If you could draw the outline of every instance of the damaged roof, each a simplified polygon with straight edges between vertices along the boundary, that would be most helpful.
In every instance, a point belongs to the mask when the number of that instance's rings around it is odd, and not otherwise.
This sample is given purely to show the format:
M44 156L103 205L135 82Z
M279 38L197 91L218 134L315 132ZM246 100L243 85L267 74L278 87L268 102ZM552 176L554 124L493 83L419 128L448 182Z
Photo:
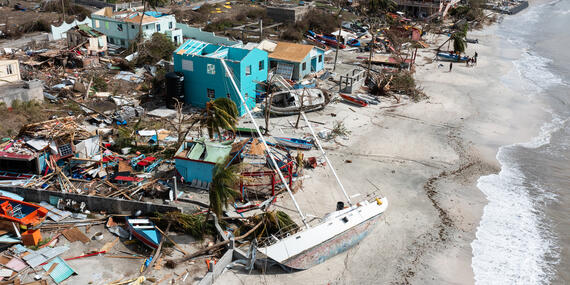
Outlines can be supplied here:
M310 45L306 45L294 43L284 42L278 42L273 52L269 54L269 58L274 59L283 60L291 62L302 62L303 60L315 46Z
M87 25L83 24L82 24L74 27L73 29L77 30L83 35L89 37L99 37L104 35L104 34L92 28Z

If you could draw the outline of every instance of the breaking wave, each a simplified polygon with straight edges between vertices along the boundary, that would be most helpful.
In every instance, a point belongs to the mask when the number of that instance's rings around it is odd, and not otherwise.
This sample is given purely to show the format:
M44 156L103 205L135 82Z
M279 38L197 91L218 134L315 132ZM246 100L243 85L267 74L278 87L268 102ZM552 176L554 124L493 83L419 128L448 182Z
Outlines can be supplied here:
M552 232L542 208L545 201L555 199L556 195L527 179L516 159L524 148L535 149L550 143L552 134L564 127L568 120L560 118L553 113L553 120L543 125L539 134L528 142L500 147L496 157L501 165L501 171L497 174L480 177L476 186L487 196L488 203L485 207L476 235L476 239L471 243L473 254L472 266L476 284L546 284L555 277L554 267L559 261L557 239ZM559 84L564 84L563 80L548 69L551 60L533 53L525 39L532 36L528 28L538 21L543 7L534 7L516 19L512 17L504 22L500 35L513 45L523 49L521 56L513 62L514 69L502 79L509 86L528 99L529 103L537 96L544 96L547 89Z

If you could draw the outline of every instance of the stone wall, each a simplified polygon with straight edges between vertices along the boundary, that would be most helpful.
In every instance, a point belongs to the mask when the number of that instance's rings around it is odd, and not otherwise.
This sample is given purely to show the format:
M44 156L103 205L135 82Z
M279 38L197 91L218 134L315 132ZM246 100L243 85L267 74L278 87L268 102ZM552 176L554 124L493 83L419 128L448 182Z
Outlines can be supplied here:
M5 84L0 87L0 101L7 105L5 106L11 107L14 100L18 100L22 102L27 102L32 100L43 101L43 83L39 80L34 80L26 82L23 81Z
M309 6L286 6L284 7L272 6L270 7L266 7L267 16L275 22L290 23L296 22L302 20L309 10Z

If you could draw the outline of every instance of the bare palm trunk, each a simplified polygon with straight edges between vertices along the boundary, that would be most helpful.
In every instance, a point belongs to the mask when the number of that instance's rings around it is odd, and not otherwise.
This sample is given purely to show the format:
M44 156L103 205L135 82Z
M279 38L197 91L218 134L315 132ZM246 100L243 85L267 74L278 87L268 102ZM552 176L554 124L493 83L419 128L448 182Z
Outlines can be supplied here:
M143 28L142 23L143 25L143 19L147 8L147 4L145 0L143 0L143 10L139 23L139 31L136 38L137 40L135 41L136 43L141 43L144 39L143 32ZM137 50L139 49L140 45L140 44L137 46Z

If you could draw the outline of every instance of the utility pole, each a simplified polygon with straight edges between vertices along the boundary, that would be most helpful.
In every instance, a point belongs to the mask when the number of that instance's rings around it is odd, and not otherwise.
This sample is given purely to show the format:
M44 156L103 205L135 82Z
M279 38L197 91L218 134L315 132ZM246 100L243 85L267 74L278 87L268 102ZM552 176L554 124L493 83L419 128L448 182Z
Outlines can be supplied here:
M340 40L342 29L342 19L339 24L339 32L337 38L337 44L336 48L334 64L333 69L334 72L336 69L337 60L338 56L338 52L340 47ZM341 11L343 10L340 10L339 13L338 18L341 19Z
M373 53L374 46L375 44L376 34L374 28L374 24L371 22L370 30L372 30L372 44L369 44L369 49L370 51L368 60L367 73L367 78L369 78L370 77L371 61Z
M66 14L65 11L65 6L64 1L66 0L61 0L62 6L62 11L63 15L62 22L65 23Z

